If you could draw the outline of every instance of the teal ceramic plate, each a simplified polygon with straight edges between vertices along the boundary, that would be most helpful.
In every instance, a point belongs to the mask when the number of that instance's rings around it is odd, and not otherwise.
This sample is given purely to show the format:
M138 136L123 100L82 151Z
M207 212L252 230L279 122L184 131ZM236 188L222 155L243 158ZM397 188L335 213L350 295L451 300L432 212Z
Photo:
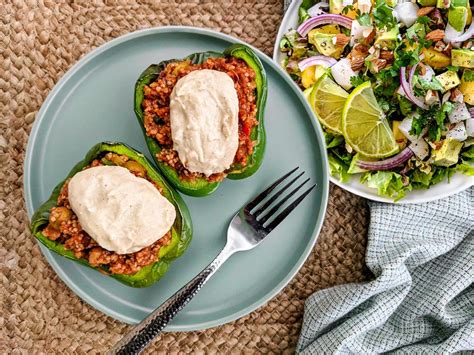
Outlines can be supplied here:
M182 257L173 263L164 278L150 288L136 289L125 286L106 276L57 255L42 247L43 254L62 280L81 298L106 314L127 323L137 323L188 281L211 261L225 244L227 226L232 216L239 208L271 182L295 166L301 166L318 186L315 190L257 249L233 256L168 327L168 331L182 331L208 328L234 320L260 307L278 293L291 279L303 264L314 245L322 224L327 202L328 188L327 167L322 134L302 95L286 74L264 54L257 51L265 67L268 77L269 91L265 120L268 142L266 154L262 167L253 177L239 181L226 180L212 196L201 198L185 197L193 219L194 233L190 248ZM24 168L24 184L26 204L29 216L47 199L53 188L84 155L93 144L106 140L123 141L143 152L148 152L133 110L133 92L136 79L149 64L172 58L180 58L195 52L211 50L220 51L239 40L219 33L201 29L181 27L167 27L150 29L132 33L114 40L98 48L80 60L59 82L45 101L37 117L29 139Z

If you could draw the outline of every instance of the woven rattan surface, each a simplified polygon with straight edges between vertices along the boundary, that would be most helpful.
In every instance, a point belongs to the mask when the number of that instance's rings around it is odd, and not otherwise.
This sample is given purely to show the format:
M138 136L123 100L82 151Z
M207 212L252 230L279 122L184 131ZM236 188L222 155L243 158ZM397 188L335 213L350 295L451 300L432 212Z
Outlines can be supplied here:
M0 0L0 146L1 150L0 173L0 280L0 353L70 353L103 352L125 332L128 326L102 314L83 302L61 282L46 262L27 228L28 221L22 197L22 167L29 131L42 102L59 78L80 58L92 49L116 37L135 30L150 27L177 24L211 28L240 38L270 54L274 40L282 15L282 2L276 1L106 1ZM368 275L363 263L365 249L368 212L364 201L332 185L327 216L316 246L301 270L283 291L265 306L234 322L208 330L185 333L165 333L146 351L164 353L290 353L294 350L301 324L305 298L315 291L342 283L364 281Z

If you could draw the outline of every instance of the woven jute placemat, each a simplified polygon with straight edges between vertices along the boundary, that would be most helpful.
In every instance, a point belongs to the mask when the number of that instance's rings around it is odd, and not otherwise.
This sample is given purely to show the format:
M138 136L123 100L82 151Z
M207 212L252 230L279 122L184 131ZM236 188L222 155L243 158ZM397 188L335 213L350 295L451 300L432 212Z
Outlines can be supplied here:
M211 28L240 38L270 54L274 40L282 15L282 2L273 0L263 1L111 1L0 0L0 108L1 112L0 233L0 300L1 304L0 325L0 353L88 353L103 352L121 337L129 327L98 312L80 299L62 283L43 258L37 245L28 231L28 220L22 197L22 167L28 136L36 114L47 94L62 75L80 58L92 49L114 38L134 30L150 27L177 24ZM289 353L294 351L301 325L305 299L315 291L338 284L363 281L370 277L363 264L366 241L368 214L364 201L332 185L326 220L316 246L301 270L283 291L265 306L234 322L208 330L184 333L164 333L146 352L171 353Z

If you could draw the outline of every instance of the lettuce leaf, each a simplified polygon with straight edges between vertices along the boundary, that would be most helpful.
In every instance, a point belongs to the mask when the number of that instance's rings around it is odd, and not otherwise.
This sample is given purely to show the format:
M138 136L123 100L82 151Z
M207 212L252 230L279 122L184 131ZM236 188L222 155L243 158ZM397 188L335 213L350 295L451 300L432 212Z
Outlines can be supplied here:
M325 139L326 147L327 149L336 147L340 145L344 142L344 137L341 135L334 134L327 131L323 127L323 132Z
M318 0L303 0L298 10L298 24L300 24L306 20L310 18L310 16L307 11L310 8L320 1Z
M449 181L451 176L456 172L456 168L444 167L443 167L438 166L434 167L434 173L431 180L431 185L434 185L446 179Z
M427 188L431 185L431 181L434 174L433 170L428 173L427 173L420 171L422 170L416 169L410 179L414 188L416 189L423 188Z
M473 173L474 168L466 162L461 163L456 166L450 167L432 166L431 172L427 173L422 171L418 168L412 171L409 176L410 181L413 189L427 189L431 186L443 181L447 180L449 182L451 176L458 171L468 175Z
M280 41L279 46L281 51L284 52L289 52L293 47L294 42L297 40L298 36L296 30L291 30L287 32L286 32Z
M412 103L406 98L400 95L398 96L400 110L403 116L407 116L409 114L413 111L412 107Z
M461 161L463 162L459 164L456 166L456 171L458 171L468 176L474 176L474 166L469 163L465 161Z
M461 153L461 156L466 159L462 159L465 160L469 162L474 162L474 145L471 145L470 147Z
M362 175L361 180L362 184L366 182L368 187L377 189L379 195L388 197L393 198L397 201L405 196L406 191L410 191L412 188L411 184L406 185L404 184L402 175L394 172L388 171L379 171L375 172L368 172Z
M334 150L328 150L328 160L330 172L331 176L337 177L342 182L346 182L349 180L350 176L347 172L349 168L349 164L346 163L346 162L336 155Z

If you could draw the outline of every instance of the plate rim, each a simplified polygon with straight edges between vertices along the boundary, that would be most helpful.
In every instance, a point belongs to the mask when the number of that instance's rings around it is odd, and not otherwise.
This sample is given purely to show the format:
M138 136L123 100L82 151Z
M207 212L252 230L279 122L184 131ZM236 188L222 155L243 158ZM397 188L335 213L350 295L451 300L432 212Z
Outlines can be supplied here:
M247 45L259 55L260 59L279 73L281 77L293 90L300 99L309 118L311 114L311 108L297 86L271 58L255 47L237 38L211 29L188 26L159 26L133 31L113 39L95 48L86 54L70 67L57 82L47 96L37 114L29 135L23 163L23 196L29 221L34 211L31 198L31 168L33 149L35 145L39 128L52 101L72 76L91 60L106 51L120 44L143 36L173 33L190 33L220 39L232 43L238 43ZM262 297L246 307L230 315L212 320L184 325L168 325L164 331L186 331L203 330L225 324L245 316L263 306L272 299L292 280L308 258L319 236L326 214L329 192L329 168L324 146L324 139L321 128L311 119L314 132L319 143L318 148L320 152L322 169L321 200L320 212L314 222L314 227L305 249L287 275L273 288ZM125 323L136 324L138 320L118 313L104 304L97 301L81 290L71 279L67 273L63 271L53 256L53 252L37 242L40 246L42 253L59 278L80 298L94 308L108 316Z
M447 188L441 193L436 194L436 196L430 196L415 198L411 200L402 199L397 202L390 198L378 195L374 188L374 193L369 193L358 188L345 183L334 177L328 172L330 182L349 192L359 196L373 201L397 204L412 204L429 202L448 197L465 190L474 185L474 179L469 179L469 177L457 172L456 175L461 177L465 180L463 184L454 189ZM274 45L272 57L273 61L280 67L278 60L280 54L279 49L279 42L288 28L284 28L284 24L288 22L288 18L292 15L297 12L302 0L292 0L290 5L285 12L277 32ZM367 186L357 181L357 186ZM317 122L317 119L313 112L310 113ZM354 176L351 180L358 180ZM408 195L413 192L410 191L406 194ZM289 75L284 71L287 76ZM426 189L427 192L430 189Z

